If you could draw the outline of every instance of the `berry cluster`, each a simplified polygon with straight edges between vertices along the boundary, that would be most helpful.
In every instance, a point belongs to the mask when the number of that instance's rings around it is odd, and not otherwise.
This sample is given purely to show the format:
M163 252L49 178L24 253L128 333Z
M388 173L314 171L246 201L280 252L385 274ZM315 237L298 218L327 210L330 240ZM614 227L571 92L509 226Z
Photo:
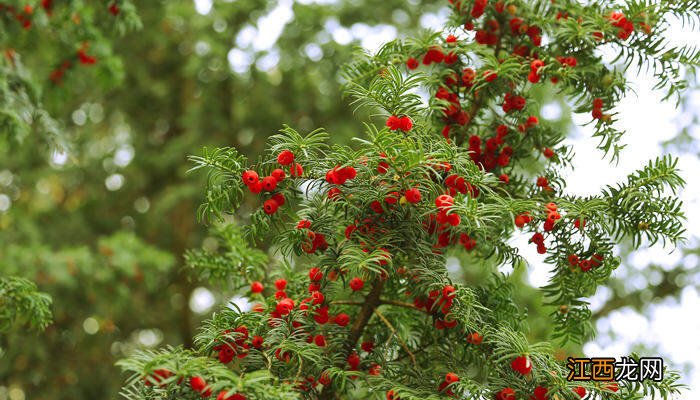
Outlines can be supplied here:
M450 372L445 375L444 380L439 384L438 390L448 396L454 396L454 392L450 389L450 385L451 385L459 381L459 376L454 373Z
M606 117L603 113L603 107L604 103L602 99L600 98L595 98L593 101L592 106L593 104L592 117L595 119L603 119Z
M305 237L304 241L300 245L300 249L304 252L308 254L313 254L320 250L323 251L327 249L328 245L325 235L319 232L314 232L311 228L311 221L307 220L301 220L296 224L296 229L303 230L305 233Z
M275 214L281 206L285 205L285 196L278 190L278 184L281 184L287 177L283 169L277 168L270 172L270 176L266 176L261 179L257 172L253 170L247 170L242 175L243 182L247 187L251 193L258 194L262 192L270 193L270 197L263 202L263 211L269 215ZM303 175L303 169L300 164L294 163L294 156L292 152L288 150L284 150L277 156L278 163L282 166L290 165L290 175L294 177Z
M400 117L393 115L388 118L386 122L386 126L393 131L400 130L404 132L407 132L411 130L413 126L413 122L409 116L402 116Z
M508 132L507 126L503 125L498 125L495 136L488 138L483 145L482 151L482 138L477 135L472 135L469 139L469 144L470 156L475 163L481 166L488 171L493 171L499 167L505 167L509 165L513 151L512 147L504 144L504 139Z
M221 363L226 364L230 363L235 357L242 358L246 357L251 346L259 350L262 345L264 339L260 336L256 336L251 339L249 344L249 333L246 326L240 326L231 330L227 330L222 333L222 337L219 343L214 346L213 350L218 352L218 358Z
M189 388L203 398L209 398L212 394L212 389L211 387L202 376L191 376L189 379ZM154 384L162 388L170 378L175 375L169 370L160 368L153 371L152 374L144 378L145 386L150 386ZM246 396L240 393L235 392L231 390L227 391L222 389L217 395L216 400L247 400ZM182 377L177 380L177 385L180 385L184 382Z
M573 268L578 267L582 272L587 272L593 268L597 267L601 265L604 259L603 255L597 254L592 255L590 259L580 258L577 254L572 254L567 257L567 260L573 271Z
M32 25L32 17L34 13L34 8L32 5L28 4L20 8L16 8L15 6L0 3L0 13L5 13L9 15L15 19L24 29L30 29Z
M414 306L418 309L423 309L428 313L432 315L434 319L434 325L436 329L440 330L453 328L457 326L457 321L448 317L450 314L454 299L456 295L456 290L454 286L450 285L446 285L440 290L436 289L429 292L428 296L418 296L413 299Z
M57 85L61 83L65 74L73 65L73 58L65 60L56 68L50 73L49 78L52 82ZM76 57L79 64L87 66L93 65L97 63L97 57L88 54L89 42L83 42L79 48L76 53Z

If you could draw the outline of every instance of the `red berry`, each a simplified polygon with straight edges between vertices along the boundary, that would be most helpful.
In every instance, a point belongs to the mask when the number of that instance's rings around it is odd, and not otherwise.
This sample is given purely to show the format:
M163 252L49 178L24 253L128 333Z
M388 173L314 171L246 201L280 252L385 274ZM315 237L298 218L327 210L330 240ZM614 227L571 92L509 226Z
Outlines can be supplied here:
M506 174L504 173L499 176L499 180L504 183L507 184L509 183L509 176Z
M516 400L515 393L515 391L511 388L504 388L496 394L496 400Z
M454 199L452 196L448 195L441 195L436 198L435 203L438 208L442 209L450 207L454 204Z
M284 205L286 201L284 195L281 193L276 193L271 196L271 199L275 201L279 206L283 206Z
M471 12L471 16L474 18L478 18L483 14L488 3L488 0L475 0Z
M412 57L410 57L406 62L407 68L411 70L412 70L416 69L419 65L419 61Z
M540 79L540 75L533 71L530 71L528 75L528 81L532 83L538 83Z
M350 288L354 291L358 291L362 289L364 285L364 281L360 278L358 277L354 277L356 278L351 279L349 283Z
M242 175L243 182L248 186L255 184L259 182L259 176L256 171L250 170L246 170Z
M389 116L386 122L386 126L389 127L390 130L394 131L400 128L401 124L400 118L398 116L392 115L390 116Z
M301 165L301 164L296 163L290 166L290 175L293 177L301 177L303 174L303 169Z
M406 199L409 203L415 204L421 201L421 194L418 188L412 188L407 190L406 191L404 195Z
M461 218L458 214L452 213L454 214L448 214L447 217L447 222L452 226L458 226L461 222Z
M543 152L543 153L546 158L550 158L554 156L554 152L553 150L549 148L545 148Z
M584 272L585 272L589 271L592 267L591 262L588 260L583 259L585 260L579 260L579 268Z
M399 129L404 130L402 131L407 132L411 130L413 126L413 123L410 117L406 116L402 116L399 120Z
M333 200L339 197L342 193L342 192L339 188L335 187L334 187L329 190L327 195L329 199Z
M277 168L279 169L275 169L271 172L271 176L275 178L275 179L278 183L283 181L284 180L286 176L285 172L281 169Z
M334 318L334 322L338 325L342 327L344 327L348 325L349 321L349 317L348 315L344 313L340 313Z
M315 311L314 316L314 320L319 324L324 324L328 322L329 318L328 310L328 306L322 306L324 307L320 307Z
M115 16L119 15L120 11L120 9L116 3L113 3L109 5L108 9L110 13L114 16Z
M393 390L389 390L386 394L386 400L400 400L400 397L397 396Z
M313 304L318 305L323 303L325 299L325 296L319 291L315 291L311 293L311 297L313 301Z
M593 108L596 109L602 109L602 108L604 104L602 99L600 98L595 98L593 101Z
M151 386L153 381L160 386L164 386L165 384L163 381L167 379L173 375L173 373L166 369L155 369L153 373L150 378L144 378L146 386Z
M442 130L442 134L445 138L449 138L450 131L450 127L449 125L445 125Z
M601 255L599 254L595 254L591 257L590 262L593 268L601 265L604 259L605 258Z
M263 204L263 209L266 214L270 215L275 214L279 207L279 205L276 201L272 199L267 199Z
M373 351L374 343L370 341L364 341L366 342L362 342L361 345L362 350L368 353L370 353Z
M321 287L319 283L315 282L311 282L313 283L310 283L308 289L309 293L312 293L316 291L320 291Z
M570 254L567 259L569 264L572 266L574 266L578 265L579 261L579 257L577 255L573 254Z
M294 301L290 298L284 298L277 304L276 309L277 313L278 313L282 316L284 316L290 313L294 308Z
M483 75L486 82L492 82L497 79L498 75L494 72L490 70L485 70L487 71L484 71Z
M451 384L459 381L459 377L455 374L451 372L449 373L447 373L445 377L445 382L448 382L446 383Z
M529 374L532 369L532 364L528 356L519 356L514 359L511 364L511 368L517 372L523 375Z
M251 343L253 347L257 349L261 348L264 342L264 339L260 336L254 336L252 339Z
M391 192L386 196L384 200L387 204L392 205L396 204L398 201L399 193L397 192Z
M263 190L270 192L276 189L278 181L272 176L268 176L262 179Z
M258 281L255 281L251 283L251 292L254 293L260 293L262 292L264 288L262 283Z
M193 376L195 377L191 377L189 383L190 383L190 387L195 391L200 393L204 391L207 385L206 386L206 382L203 377L197 376Z
M247 400L247 397L244 395L239 393L235 393L228 395L227 396L227 391L221 391L217 396L216 400Z
M456 289L451 285L446 285L445 287L444 285L442 292L442 296L445 298L450 299L454 298L454 294L456 291Z
M586 396L587 392L585 388L580 386L577 387L572 390L581 397L579 398L583 398Z
M467 342L471 344L477 345L481 344L483 340L483 336L476 332L474 332L467 336Z
M314 267L309 270L309 277L312 282L316 282L320 281L323 277L323 273L321 271L318 267Z
M275 287L279 290L285 290L287 283L286 279L280 278L275 281Z
M372 201L374 202L370 203L370 209L371 207L373 211L379 214L383 213L383 208L380 202L378 201Z
M318 381L320 383L325 386L330 384L331 382L330 377L328 371L324 370L320 375Z
M345 230L345 237L349 240L351 236L354 231L357 230L357 226L353 225L348 225Z
M258 194L262 191L263 187L262 182L258 181L248 186L248 187L251 192L251 193Z
M277 162L281 165L288 165L294 162L295 157L293 153L289 150L282 150L284 151L280 152L277 158Z
M377 172L381 174L385 174L387 171L388 173L389 165L387 162L382 161L378 163Z
M549 400L549 396L547 396L548 390L547 388L540 386L539 386L534 389L533 396L531 396L530 400Z
M321 347L325 347L326 345L326 341L325 336L319 334L314 337L314 342L317 346Z
M340 175L337 170L337 169L333 168L335 169L330 170L327 172L325 177L327 182L331 184L343 184L344 180Z
M347 361L349 365L350 365L352 369L357 369L360 363L360 359L359 355L355 352L353 352L347 357Z

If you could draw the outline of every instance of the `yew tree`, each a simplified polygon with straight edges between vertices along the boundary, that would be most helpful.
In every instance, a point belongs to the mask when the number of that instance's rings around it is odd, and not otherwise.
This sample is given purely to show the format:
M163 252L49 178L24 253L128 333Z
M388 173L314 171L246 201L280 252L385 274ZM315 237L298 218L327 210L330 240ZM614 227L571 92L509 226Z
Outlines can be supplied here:
M204 278L224 284L255 304L247 311L233 304L212 315L201 328L192 349L174 348L141 352L119 363L130 374L122 393L128 399L295 399L367 399L640 399L650 394L667 398L680 393L679 374L667 368L661 382L569 382L566 363L553 354L558 345L583 342L593 335L587 300L621 263L613 248L624 241L636 247L682 241L684 215L676 194L684 183L670 155L652 160L617 185L601 187L598 195L582 197L568 194L562 174L571 166L575 150L564 143L569 134L542 120L533 93L544 85L568 98L572 113L586 114L601 156L613 162L624 154L623 133L616 128L616 105L630 90L625 74L629 67L650 69L669 99L678 99L685 85L682 75L698 67L700 52L670 45L665 38L671 24L697 24L700 1L628 1L613 8L605 1L450 1L451 14L445 29L387 43L373 54L360 53L342 71L350 106L371 112L352 146L328 145L330 134L321 129L303 133L287 125L269 139L267 153L252 161L230 146L206 150L192 158L194 171L206 171L208 180L198 217L214 224L219 240L218 248L186 253L186 263ZM550 268L549 283L542 289L552 324L551 342L529 343L526 313L513 299L512 287L497 267L528 268L516 241L524 236ZM491 280L459 284L446 271L446 258L457 253L473 267L493 270ZM245 199L258 199L257 209L247 209ZM268 254L255 248L264 244L273 250Z

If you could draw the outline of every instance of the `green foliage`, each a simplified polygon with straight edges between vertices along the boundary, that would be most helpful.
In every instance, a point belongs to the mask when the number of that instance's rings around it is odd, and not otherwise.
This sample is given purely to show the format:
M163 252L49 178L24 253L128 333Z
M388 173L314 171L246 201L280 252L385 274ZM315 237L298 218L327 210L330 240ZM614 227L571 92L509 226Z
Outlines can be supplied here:
M507 386L520 398L528 398L537 385L547 388L550 396L563 399L578 398L550 342L529 343L525 314L512 297L514 290L508 279L493 272L489 282L464 285L452 281L445 267L448 254L466 252L492 269L501 264L519 267L525 263L511 239L527 231L550 268L550 283L542 289L545 304L557 308L551 315L555 343L581 343L593 334L587 300L621 263L613 253L614 244L628 240L635 249L647 242L676 243L681 240L683 215L675 192L684 184L671 157L656 159L617 186L604 188L601 195L583 198L567 195L561 172L570 162L574 152L561 144L567 135L537 117L536 100L529 90L541 80L554 79L558 92L571 97L578 112L594 112L594 141L615 160L622 148L612 109L628 89L623 74L607 67L596 49L608 44L656 59L662 52L649 51L660 33L652 29L645 41L647 48L627 39L612 15L599 4L558 3L517 1L513 11L540 30L523 39L517 31L500 33L490 47L463 38L446 44L438 33L425 33L420 39L390 42L374 54L364 54L344 69L345 86L353 104L370 115L395 118L382 125L365 122L365 138L356 139L354 146L329 146L326 134L316 130L305 136L288 127L272 138L269 152L250 167L227 147L195 160L197 168L208 167L218 192L236 193L234 210L246 190L240 175L249 168L263 177L272 173L278 152L291 149L304 173L289 175L258 195L258 204L273 202L278 208L251 210L247 239L274 242L284 263L295 268L284 273L290 282L275 282L277 293L247 294L257 304L251 313L231 305L204 323L188 361L204 356L217 357L244 381L260 371L270 371L272 381L292 385L305 396L322 399L380 397L389 389L402 398L491 398ZM609 386L583 383L592 398L631 398L655 391L664 398L679 392L673 372L661 384L622 385L616 394ZM645 17L660 21L668 11L648 6L643 16L632 1L623 9L633 28ZM442 60L414 72L402 68L408 57L424 57L439 50ZM455 3L449 33L460 30L473 4ZM244 285L237 276L266 276L266 265L232 271L235 290ZM232 212L229 202L212 201L208 195L204 206L208 214L219 216ZM533 371L524 376L509 366L520 355L532 361ZM205 275L222 264L220 259L203 257L196 261ZM134 368L129 360L124 368L140 378L150 373L146 368ZM216 386L240 385L223 376L213 376ZM486 9L503 26L509 23L502 11ZM556 32L551 41L541 47L534 36ZM447 371L459 374L459 382L441 384ZM151 396L147 391L129 390L130 400ZM373 352L356 350L361 341L375 344ZM521 107L511 107L507 98L522 96ZM422 199L409 201L408 190L418 189ZM170 384L168 394L186 389L186 385ZM353 324L333 323L349 314ZM323 276L316 285L312 266ZM419 94L422 90L431 96L427 103ZM190 374L206 376L205 367ZM576 66L560 57L575 57ZM132 378L128 386L142 387ZM401 127L391 125L403 116ZM532 42L521 52L523 40ZM322 379L322 389L312 383ZM474 344L474 333L483 338ZM658 75L662 81L674 76Z
M249 247L244 237L236 225L222 225L214 229L214 234L217 240L217 245L215 249L208 250L196 250L188 251L185 255L185 262L187 267L193 269L192 274L213 284L237 289L247 285L249 281L263 280L263 276L258 276L261 267L267 265L268 259L265 253L257 249Z
M197 374L207 371L203 376L209 381L215 381L209 387L216 393L223 391L228 391L232 394L239 391L248 393L259 398L266 397L280 399L298 399L299 395L288 386L272 384L273 376L267 371L261 370L249 375L247 380L241 380L239 376L229 369L207 357L196 357L193 352L180 348L167 348L159 351L146 351L140 352L128 359L119 361L118 365L123 369L134 373L121 393L124 398L161 399L173 395L183 398L191 396L199 396L198 393L186 387L176 393L170 394L164 387ZM174 375L164 378L153 374L154 371L163 369L173 371ZM144 386L143 382L148 382L150 386L155 386L155 390ZM230 384L224 385L217 383L224 381Z
M0 279L0 333L5 333L15 326L20 325L25 323L32 328L40 330L46 328L51 322L51 297L45 293L39 291L34 283L26 279L15 277L5 277Z
M190 158L196 165L189 171L195 171L199 169L208 169L206 195L207 201L200 206L198 213L198 219L202 219L215 217L220 218L223 211L233 209L239 206L243 192L234 182L239 180L246 160L244 156L239 156L236 150L232 148L221 148L209 151L204 147L202 156L191 156Z

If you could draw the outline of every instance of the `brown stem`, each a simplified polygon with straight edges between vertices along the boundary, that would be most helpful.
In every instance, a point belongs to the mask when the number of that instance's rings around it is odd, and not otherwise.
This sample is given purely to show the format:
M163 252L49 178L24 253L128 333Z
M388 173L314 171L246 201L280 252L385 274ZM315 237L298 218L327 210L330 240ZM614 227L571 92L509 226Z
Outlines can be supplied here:
M384 282L381 280L376 280L373 284L368 294L365 298L359 313L358 314L347 338L343 351L343 362L354 348L356 345L375 310L381 303L380 296L383 289ZM319 400L329 400L337 398L330 385L324 387L323 391L319 395Z
M346 355L350 353L357 343L375 310L380 304L380 295L383 289L384 282L380 280L376 280L365 299L364 303L352 327L349 335L346 341L345 346Z

